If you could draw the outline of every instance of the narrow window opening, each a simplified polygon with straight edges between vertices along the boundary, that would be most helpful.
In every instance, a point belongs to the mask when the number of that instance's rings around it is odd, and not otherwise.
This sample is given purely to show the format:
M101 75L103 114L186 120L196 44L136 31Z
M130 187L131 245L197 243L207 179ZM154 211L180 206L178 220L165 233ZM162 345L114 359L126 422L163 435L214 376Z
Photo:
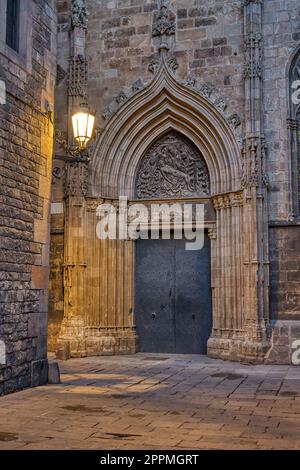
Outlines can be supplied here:
M8 0L7 3L6 27L6 44L11 48L17 52L19 51L19 22L20 0Z

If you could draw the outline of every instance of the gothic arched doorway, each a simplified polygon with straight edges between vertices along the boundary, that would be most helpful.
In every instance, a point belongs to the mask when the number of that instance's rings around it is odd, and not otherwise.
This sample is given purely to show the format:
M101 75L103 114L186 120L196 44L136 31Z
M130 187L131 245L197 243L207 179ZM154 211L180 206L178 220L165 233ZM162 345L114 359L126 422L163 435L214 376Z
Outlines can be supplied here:
M137 239L135 250L135 320L137 336L137 348L140 352L205 354L212 324L211 309L210 266L210 243L206 233L202 250L186 250L186 239L176 239L171 231L169 239L160 229L158 239ZM166 207L167 202L179 204L189 201L193 198L207 197L210 190L209 173L204 159L194 144L180 133L172 131L159 138L145 153L141 161L136 174L135 192L138 199L154 200Z

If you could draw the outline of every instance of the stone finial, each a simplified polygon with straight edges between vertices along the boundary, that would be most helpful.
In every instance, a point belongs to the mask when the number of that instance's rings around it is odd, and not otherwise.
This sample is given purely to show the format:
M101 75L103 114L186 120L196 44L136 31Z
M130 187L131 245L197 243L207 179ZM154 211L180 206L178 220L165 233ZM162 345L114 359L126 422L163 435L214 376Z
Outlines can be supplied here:
M155 17L152 29L152 35L153 37L160 36L158 37L174 35L175 34L176 26L174 18L173 18L171 13L164 2L163 1L159 12Z
M77 27L86 29L87 27L87 16L85 0L72 0L71 19L71 27L73 28Z

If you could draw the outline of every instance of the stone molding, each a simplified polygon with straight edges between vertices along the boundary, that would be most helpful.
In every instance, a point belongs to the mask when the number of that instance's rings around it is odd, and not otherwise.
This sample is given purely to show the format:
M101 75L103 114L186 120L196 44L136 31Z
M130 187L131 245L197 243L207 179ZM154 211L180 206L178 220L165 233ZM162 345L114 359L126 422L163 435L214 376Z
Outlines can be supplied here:
M176 130L187 136L201 151L208 166L212 183L212 193L225 192L232 189L232 180L237 190L240 185L240 156L239 141L233 125L237 118L231 120L230 125L226 118L230 118L233 113L227 113L223 99L207 85L187 87L185 83L177 80L167 65L167 58L163 53L158 71L151 82L135 93L124 90L127 100L120 105L115 101L114 105L109 107L109 117L93 148L90 177L90 196L116 197L120 194L133 198L136 166L142 154L149 146L151 142L169 130ZM219 142L225 142L225 146L232 149L226 153L219 147ZM130 151L123 157L123 152L130 140ZM225 158L222 169L223 174L218 174L222 158ZM108 178L103 179L100 174L108 175L113 172ZM209 128L209 140L204 136ZM122 165L123 176L118 174ZM134 159L134 162L129 163L129 159ZM194 81L188 80L193 86ZM133 152L134 146L139 146ZM109 188L105 186L110 181ZM154 131L149 131L152 126ZM175 119L176 115L181 117ZM117 135L118 139L113 138Z
M178 66L177 60L171 57L171 58L161 55L160 60L154 59L150 62L149 67L154 75L153 81L148 82L144 82L140 79L133 84L131 89L121 90L119 94L105 109L103 115L105 123L105 128L108 121L120 112L122 108L128 104L132 98L144 90L151 88L152 84L156 82L158 76L162 74L162 72L166 75L174 74ZM185 88L187 92L192 91L198 94L205 99L209 101L228 123L234 133L236 140L241 147L241 135L239 129L241 125L241 118L237 113L229 111L226 101L213 86L205 83L198 83L196 78L189 76L186 79L179 81L174 77L177 83Z

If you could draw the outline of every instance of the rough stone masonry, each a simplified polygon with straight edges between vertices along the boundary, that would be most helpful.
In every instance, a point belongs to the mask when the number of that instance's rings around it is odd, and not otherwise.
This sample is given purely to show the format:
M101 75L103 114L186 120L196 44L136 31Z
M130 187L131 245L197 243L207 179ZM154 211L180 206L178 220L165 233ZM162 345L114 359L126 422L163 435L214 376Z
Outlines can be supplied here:
M13 50L7 43L6 30L8 26L6 11L6 1L1 1L0 26L0 79L5 83L6 93L4 103L0 105L0 337L5 354L0 366L0 395L27 387L40 385L47 381L47 340L49 252L49 212L52 166L54 89L56 69L56 2L52 0L21 0L19 12L19 41L18 50Z

